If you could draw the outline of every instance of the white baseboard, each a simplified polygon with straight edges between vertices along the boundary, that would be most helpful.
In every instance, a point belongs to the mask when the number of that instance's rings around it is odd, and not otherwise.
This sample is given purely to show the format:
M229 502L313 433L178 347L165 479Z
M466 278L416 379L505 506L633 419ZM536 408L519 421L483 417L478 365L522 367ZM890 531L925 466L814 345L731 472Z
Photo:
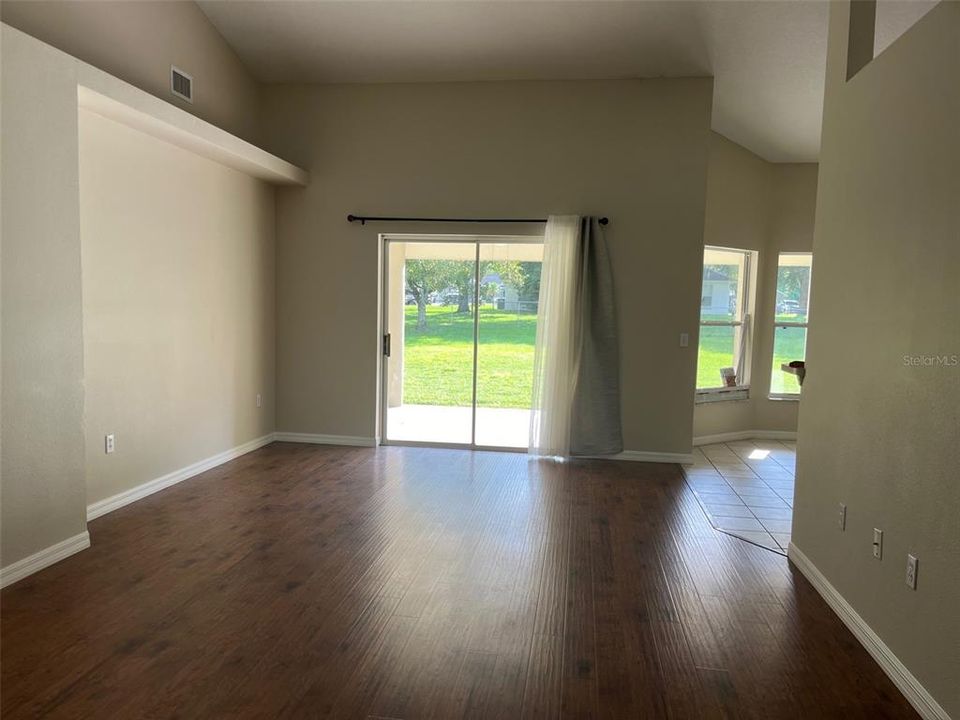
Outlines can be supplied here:
M750 439L789 440L796 440L797 436L797 431L746 430L695 437L693 439L693 445L696 446L726 442Z
M0 569L0 587L5 587L18 581L49 566L91 546L89 532L85 531L53 545L8 566Z
M278 432L273 435L275 440L281 442L293 442L317 444L368 447L374 447L379 444L376 437L323 435L286 432ZM606 459L645 462L671 463L688 464L693 462L691 453L668 453L637 451L628 450L615 455L603 456L595 456L595 459Z
M287 432L276 432L274 435L274 440L280 442L290 442L329 445L371 447L375 447L377 443L375 437L327 435Z
M87 510L87 521L92 520L215 467L267 445L274 440L274 434L271 433L162 476L115 495L88 505Z
M639 451L626 450L616 455L608 456L602 459L609 459L640 462L672 463L679 464L690 464L694 461L691 453L670 453Z
M831 608L859 641L920 715L926 720L951 720L946 712L895 655L892 651L798 547L791 542L788 548L788 558L810 582Z

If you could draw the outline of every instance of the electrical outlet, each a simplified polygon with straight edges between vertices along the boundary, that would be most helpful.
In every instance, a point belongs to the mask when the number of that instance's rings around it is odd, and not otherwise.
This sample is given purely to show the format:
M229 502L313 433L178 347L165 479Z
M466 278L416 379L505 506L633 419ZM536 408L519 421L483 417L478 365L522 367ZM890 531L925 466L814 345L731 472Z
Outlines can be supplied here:
M115 449L115 434L109 434L105 436L104 448L106 454L110 454L114 453Z
M874 528L873 535L873 556L878 559L882 559L882 537L883 533L880 529Z
M839 507L838 526L841 531L845 531L846 515L846 511L847 509L845 504L841 503L840 502Z
M262 406L262 395L258 393L256 396L256 404L257 408L263 407Z
M917 583L917 577L918 561L916 557L911 554L907 554L907 561L905 581L907 586L916 591Z
M681 333L679 340L680 347L689 347L689 333Z

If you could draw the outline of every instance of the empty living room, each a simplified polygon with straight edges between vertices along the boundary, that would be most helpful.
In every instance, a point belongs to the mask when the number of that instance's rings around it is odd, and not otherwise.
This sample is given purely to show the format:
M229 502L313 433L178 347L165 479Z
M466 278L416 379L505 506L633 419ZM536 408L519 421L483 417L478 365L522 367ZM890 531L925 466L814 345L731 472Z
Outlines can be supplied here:
M317 718L375 720L490 718L960 720L960 0L0 0L0 718Z

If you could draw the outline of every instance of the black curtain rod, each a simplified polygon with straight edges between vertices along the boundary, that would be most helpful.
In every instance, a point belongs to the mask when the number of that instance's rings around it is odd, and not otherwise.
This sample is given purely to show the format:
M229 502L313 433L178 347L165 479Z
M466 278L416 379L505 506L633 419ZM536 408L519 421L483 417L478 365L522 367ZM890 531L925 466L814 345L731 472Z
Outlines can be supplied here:
M547 223L547 218L444 218L422 217L394 217L372 216L357 216L350 213L347 217L347 222L359 221L363 226L367 222L434 222L457 223ZM607 225L609 221L607 217L602 217L597 221L602 225Z

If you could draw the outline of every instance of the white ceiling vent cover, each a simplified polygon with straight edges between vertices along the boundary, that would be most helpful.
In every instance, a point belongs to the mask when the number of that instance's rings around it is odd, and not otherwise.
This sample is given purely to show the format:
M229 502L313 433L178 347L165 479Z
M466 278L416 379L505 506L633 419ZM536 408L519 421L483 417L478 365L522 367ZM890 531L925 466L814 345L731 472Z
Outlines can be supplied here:
M173 94L189 102L193 103L193 80L192 76L171 65L171 90Z

